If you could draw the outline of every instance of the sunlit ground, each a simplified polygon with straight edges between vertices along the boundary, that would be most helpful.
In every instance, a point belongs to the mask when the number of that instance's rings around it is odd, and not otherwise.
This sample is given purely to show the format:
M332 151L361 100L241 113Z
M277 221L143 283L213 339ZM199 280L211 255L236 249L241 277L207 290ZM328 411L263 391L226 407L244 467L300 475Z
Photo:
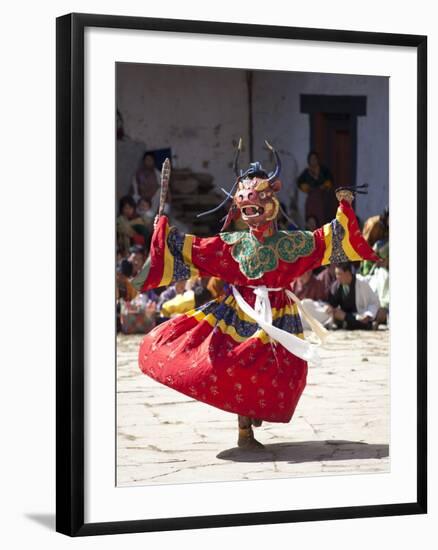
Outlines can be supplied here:
M267 479L297 476L383 472L389 470L389 330L357 332L333 331L326 346L320 349L323 365L309 368L308 384L290 424L265 423L255 431L257 439L265 444L266 450L254 452L243 451L236 448L237 433L236 416L193 400L154 381L140 372L137 363L137 354L141 336L118 336L117 439L117 474L119 486L254 479Z

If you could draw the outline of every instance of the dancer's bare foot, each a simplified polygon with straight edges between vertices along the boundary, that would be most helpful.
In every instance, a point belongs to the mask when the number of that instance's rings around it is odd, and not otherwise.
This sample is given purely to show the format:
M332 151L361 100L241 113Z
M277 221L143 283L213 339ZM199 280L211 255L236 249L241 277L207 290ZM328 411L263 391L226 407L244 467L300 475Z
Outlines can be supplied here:
M253 431L251 427L245 428L239 428L238 447L248 449L264 449L264 445L255 439Z

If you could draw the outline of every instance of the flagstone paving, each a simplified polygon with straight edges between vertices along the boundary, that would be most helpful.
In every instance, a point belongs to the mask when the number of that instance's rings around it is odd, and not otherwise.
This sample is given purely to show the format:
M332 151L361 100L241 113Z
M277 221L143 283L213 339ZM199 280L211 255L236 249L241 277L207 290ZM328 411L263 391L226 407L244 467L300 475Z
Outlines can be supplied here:
M141 336L118 336L117 401L117 485L122 486L256 479L267 479L335 474L389 472L389 330L352 332L336 331L331 333L327 344L320 351L322 366L309 366L308 383L291 422L287 424L265 423L255 431L257 439L266 445L264 450L253 452L240 450L236 446L237 432L237 416L196 401L158 383L141 373L137 365L137 354Z

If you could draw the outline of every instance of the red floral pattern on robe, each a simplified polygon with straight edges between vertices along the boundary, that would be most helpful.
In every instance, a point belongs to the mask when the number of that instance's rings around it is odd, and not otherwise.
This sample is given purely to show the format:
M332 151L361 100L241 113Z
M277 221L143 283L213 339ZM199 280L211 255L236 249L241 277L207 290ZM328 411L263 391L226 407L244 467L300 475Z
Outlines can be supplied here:
M274 422L288 422L291 418L306 384L307 363L289 352L280 344L273 342L259 326L240 309L229 288L225 295L160 325L144 337L139 350L139 366L144 373L156 380L193 398L226 411ZM192 275L214 276L236 286L248 304L254 308L255 297L251 286L264 285L271 288L287 288L299 276L310 269L333 262L364 259L377 260L376 256L361 235L353 210L344 200L339 206L336 220L313 232L314 248L309 254L291 263L279 260L276 269L267 272L257 279L248 279L231 253L231 247L220 235L208 238L180 234L168 226L167 217L161 217L153 235L149 261L146 269L137 277L136 286L144 291L188 278ZM283 290L269 292L274 325L299 337L303 338L301 322L296 305L290 301Z

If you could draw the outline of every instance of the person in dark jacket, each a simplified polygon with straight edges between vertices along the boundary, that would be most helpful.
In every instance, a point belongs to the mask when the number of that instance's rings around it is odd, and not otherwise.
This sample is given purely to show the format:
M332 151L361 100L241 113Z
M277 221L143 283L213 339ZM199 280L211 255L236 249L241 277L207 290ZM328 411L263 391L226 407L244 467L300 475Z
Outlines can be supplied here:
M333 178L328 168L320 163L319 155L314 151L311 151L308 155L307 160L308 166L299 176L297 182L299 189L307 195L305 206L306 229L313 230L330 221L334 216L336 209L336 205L335 196L333 190Z
M380 307L378 297L365 279L353 274L351 264L346 263L337 265L335 269L336 280L333 284L329 294L328 301L332 309L333 321L337 328L343 328L349 330L368 330L373 328L373 323Z

